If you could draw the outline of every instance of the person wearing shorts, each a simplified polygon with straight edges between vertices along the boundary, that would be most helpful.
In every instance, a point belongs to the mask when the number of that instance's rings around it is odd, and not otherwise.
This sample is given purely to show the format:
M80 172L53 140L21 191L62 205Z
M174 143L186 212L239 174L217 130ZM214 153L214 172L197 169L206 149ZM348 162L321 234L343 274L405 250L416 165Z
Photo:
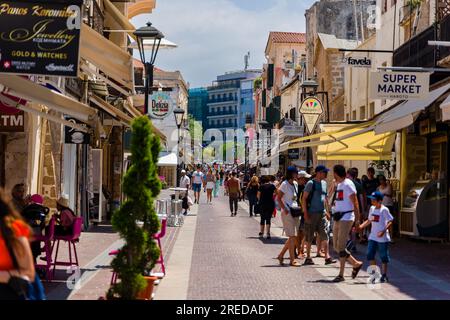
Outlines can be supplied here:
M333 228L333 244L335 251L339 254L340 266L339 275L332 281L337 282L345 281L344 275L345 265L347 261L353 265L352 277L354 280L362 267L363 263L355 259L351 254L347 247L348 237L354 223L358 228L360 215L356 188L354 184L350 179L346 178L346 171L344 166L340 165L335 165L333 169L334 175L337 185L334 198L334 210L333 217L334 221Z
M192 186L194 193L195 200L194 203L198 204L199 202L200 194L202 186L203 180L203 172L201 172L201 167L199 164L197 167L197 170L193 173L192 178Z
M298 172L296 167L288 167L287 169L286 180L282 182L282 183L278 190L278 199L281 209L281 218L284 230L288 238L283 248L278 257L280 264L283 264L284 258L284 254L289 250L290 265L297 267L301 265L295 259L296 237L296 232L299 226L299 217L293 217L290 208L292 208L298 204L298 184L296 180L297 178Z
M305 187L302 198L302 207L304 211L305 223L305 237L307 248L307 256L304 262L305 265L313 265L315 264L311 258L311 247L314 237L314 235L317 231L318 237L317 246L318 248L316 257L324 257L320 254L319 245L319 238L321 243L320 249L321 247L325 253L325 264L327 265L337 262L329 256L328 243L327 222L330 218L328 203L326 180L329 169L322 165L318 165L315 170L315 176L313 180L308 181Z
M361 230L370 225L372 226L369 238L367 253L367 258L371 265L376 265L375 255L378 251L382 264L382 275L380 281L381 283L388 282L387 271L387 266L390 260L388 247L391 240L389 229L392 224L394 219L389 210L383 203L384 194L378 191L371 193L371 195L367 197L373 202L369 212L369 218L359 226Z

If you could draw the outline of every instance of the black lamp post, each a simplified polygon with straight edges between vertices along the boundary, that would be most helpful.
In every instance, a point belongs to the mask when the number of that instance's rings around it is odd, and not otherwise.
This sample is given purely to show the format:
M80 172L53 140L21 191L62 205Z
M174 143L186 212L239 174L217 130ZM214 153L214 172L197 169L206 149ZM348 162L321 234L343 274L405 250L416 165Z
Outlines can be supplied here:
M302 82L301 87L302 91L301 96L301 101L312 95L312 96L316 95L318 86L318 83L313 80L309 79ZM310 147L306 147L306 170L309 174L311 170L310 162L312 162L312 156ZM306 128L305 126L304 134L306 134Z
M249 149L248 142L249 144L249 138L248 133L245 137L245 175L247 178L248 172Z
M178 107L173 111L175 118L176 123L178 130L178 134L177 153L177 186L179 186L180 172L180 160L179 162L180 156L180 132L181 126L183 122L184 114L185 113L184 109Z
M149 22L148 22L145 27L141 27L134 32L142 63L144 64L146 76L145 85L145 100L144 111L147 116L148 113L149 101L149 95L153 93L153 77L154 65L161 41L165 36ZM145 40L151 40L151 54L147 62L145 54L146 48L143 47L146 45Z

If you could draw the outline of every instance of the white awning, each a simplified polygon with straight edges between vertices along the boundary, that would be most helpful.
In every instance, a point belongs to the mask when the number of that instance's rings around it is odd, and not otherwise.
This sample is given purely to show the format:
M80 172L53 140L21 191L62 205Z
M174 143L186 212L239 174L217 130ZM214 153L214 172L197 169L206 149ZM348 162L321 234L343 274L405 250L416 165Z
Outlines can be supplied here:
M80 39L80 57L96 66L109 77L113 79L131 91L133 91L133 63L132 56L122 49L85 24L82 23Z
M177 166L178 162L177 155L174 153L168 153L170 154L163 155L162 154L158 160L158 166Z
M383 114L376 121L374 130L376 134L379 134L387 132L400 130L414 123L415 117L419 112L425 109L433 103L450 89L450 84L447 84L430 92L426 99L418 100L409 100L404 102Z
M46 106L62 113L73 117L91 125L95 124L97 117L97 110L86 105L78 101L49 89L22 77L8 74L0 74L0 84L2 84L8 88L8 92L18 97Z

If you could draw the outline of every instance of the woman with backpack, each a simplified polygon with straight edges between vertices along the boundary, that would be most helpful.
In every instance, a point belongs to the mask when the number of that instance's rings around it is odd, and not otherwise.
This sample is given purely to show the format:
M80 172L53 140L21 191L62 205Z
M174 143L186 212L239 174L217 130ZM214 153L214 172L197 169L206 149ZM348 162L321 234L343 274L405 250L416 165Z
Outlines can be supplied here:
M19 214L13 208L11 202L4 197L4 193L0 189L0 300L21 300L27 297L22 294L27 294L28 285L35 279L35 271L32 254L29 242L31 231L28 225L24 222Z

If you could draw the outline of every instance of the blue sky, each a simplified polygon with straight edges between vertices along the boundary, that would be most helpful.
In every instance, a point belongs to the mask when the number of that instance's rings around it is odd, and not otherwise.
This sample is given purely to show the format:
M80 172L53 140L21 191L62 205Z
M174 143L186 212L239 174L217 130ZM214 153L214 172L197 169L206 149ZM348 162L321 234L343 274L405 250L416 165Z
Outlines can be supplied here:
M160 51L156 61L157 66L166 70L180 70L186 81L190 83L191 88L210 85L218 74L228 71L242 69L244 65L244 56L249 50L251 55L250 62L250 68L261 68L265 61L264 51L269 31L284 31L305 32L305 24L304 11L316 1L310 0L157 0L156 7L151 15L142 15L135 18L132 22L137 28L144 25L148 21L164 33L167 39L178 44L178 49Z

